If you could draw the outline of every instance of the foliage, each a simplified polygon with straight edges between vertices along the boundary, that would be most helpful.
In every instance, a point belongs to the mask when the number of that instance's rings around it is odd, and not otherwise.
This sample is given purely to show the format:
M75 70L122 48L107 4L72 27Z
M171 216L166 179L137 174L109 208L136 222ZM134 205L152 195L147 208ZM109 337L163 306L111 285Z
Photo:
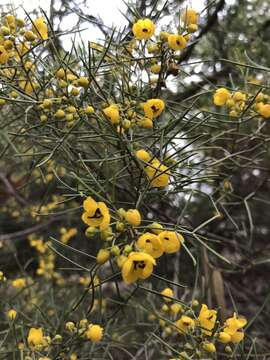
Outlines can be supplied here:
M246 40L250 35L249 30L234 45L229 35L221 45L220 28L224 29L230 19L236 32L239 26L239 18L252 11L253 5L247 6L246 13L237 2L227 9L223 0L209 3L200 13L183 5L174 12L177 16L175 28L158 25L175 6L175 2L153 2L127 5L128 28L120 30L97 25L103 29L104 39L98 42L75 41L75 36L80 38L80 29L74 31L74 39L68 52L61 44L65 35L45 13L18 18L14 12L2 15L0 31L0 77L1 135L0 144L2 217L1 254L1 336L0 359L153 359L159 356L163 359L260 358L267 352L267 340L256 343L255 336L265 324L261 315L269 316L269 295L255 308L246 303L249 292L243 292L244 281L250 281L257 268L270 262L267 253L263 253L268 223L261 209L269 205L268 198L270 97L268 84L263 75L269 72L268 60L261 51L264 34L252 49L253 61L245 49ZM92 23L93 17L85 17L77 6L78 24ZM199 65L201 78L192 84L190 79ZM217 45L209 60L209 43ZM255 22L259 19L247 16L247 21Z

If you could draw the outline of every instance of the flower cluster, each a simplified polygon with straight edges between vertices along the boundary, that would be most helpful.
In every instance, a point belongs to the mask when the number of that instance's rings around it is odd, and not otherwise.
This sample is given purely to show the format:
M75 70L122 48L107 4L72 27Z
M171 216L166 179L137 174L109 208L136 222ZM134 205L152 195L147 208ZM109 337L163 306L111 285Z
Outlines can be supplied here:
M100 238L114 245L99 250L96 260L98 264L103 264L107 262L111 256L114 256L117 264L121 269L123 280L128 284L132 283L140 279L146 279L151 275L156 264L156 259L160 257L165 253L171 254L179 251L184 240L183 236L178 232L164 229L161 224L155 223L147 227L148 231L144 232L140 235L138 233L142 220L140 212L136 209L128 209L127 211L122 208L117 211L116 216L119 220L114 223L114 227L111 221L112 217L109 209L104 202L96 202L92 197L88 197L83 203L84 212L82 216L83 222L89 226L86 230L86 235L89 237L95 236L95 234L100 233ZM116 240L120 241L119 232L124 237L125 233L129 231L129 226L133 231L133 237L131 243L125 244L121 242L121 246L117 245ZM138 228L135 233L134 228Z
M229 115L233 117L239 116L245 109L249 110L251 115L254 116L258 115L265 119L270 118L270 98L267 94L260 93L255 96L254 95L239 91L232 92L225 88L220 88L215 91L213 97L213 101L215 105L221 107L226 106L229 110Z
M149 180L152 187L166 187L169 183L170 175L171 175L170 171L167 166L163 164L156 158L151 156L149 152L148 152L143 149L141 149L136 152L136 157L141 160L144 164L145 165L144 170Z
M245 318L236 315L235 313L225 321L223 325L219 319L218 312L214 309L209 309L206 304L202 304L198 312L199 302L194 299L190 306L185 305L174 297L174 291L170 288L166 288L161 291L163 301L161 304L160 312L154 314L150 314L149 319L152 321L159 319L159 324L162 330L163 337L180 335L182 339L185 337L185 341L189 341L189 338L196 339L196 344L184 346L186 350L180 353L185 358L191 357L199 351L203 353L216 353L218 347L226 346L224 351L228 352L232 351L229 345L238 344L244 339L244 334L243 329L247 322Z

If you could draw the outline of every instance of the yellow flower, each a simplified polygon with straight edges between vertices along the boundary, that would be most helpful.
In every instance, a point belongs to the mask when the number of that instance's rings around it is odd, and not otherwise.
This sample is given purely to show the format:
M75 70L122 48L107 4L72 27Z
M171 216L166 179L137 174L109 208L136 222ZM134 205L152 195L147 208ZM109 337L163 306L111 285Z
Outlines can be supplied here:
M9 55L8 51L6 51L5 47L1 45L0 46L0 63L1 65L6 63L8 61L9 57Z
M188 26L188 31L189 33L193 33L197 31L198 29L198 25L196 24L191 24L189 25ZM187 40L186 36L185 37Z
M137 121L138 126L146 129L152 129L153 127L153 120L149 118L145 117Z
M91 106L89 105L85 107L84 110L85 114L90 115L88 114L93 114L94 112L94 108Z
M145 103L143 104L143 108L145 115L147 118L152 119L159 116L161 114L165 107L163 100L159 99L150 99Z
M110 252L108 250L104 249L100 249L97 255L97 256L96 260L98 264L103 264L109 260L110 256Z
M124 264L127 260L127 257L123 255L119 255L116 260L117 264L117 265L121 270Z
M31 42L34 41L36 38L36 34L35 36L34 32L30 31L26 31L24 34L25 41L26 40Z
M190 8L185 10L181 17L182 21L187 25L193 24L197 24L198 23L198 19L199 17L197 12L196 11L196 10Z
M18 278L12 281L12 286L15 288L24 288L26 285L26 279L22 278Z
M177 314L182 310L182 305L178 303L175 303L171 305L170 310L172 313L176 315Z
M147 232L139 237L136 243L137 247L141 250L144 251L150 255L154 258L158 258L159 257L163 254L164 250L164 248L162 242L157 235Z
M225 344L231 341L231 336L227 333L223 331L219 333L218 336L218 340L223 343Z
M236 101L245 101L246 99L246 94L243 93L239 91L238 91L234 93L233 96L233 100Z
M120 117L119 110L117 105L114 104L104 109L103 110L103 111L105 115L112 124L118 124L119 122Z
M265 104L261 102L257 104L258 113L264 118L269 118L270 116L270 104Z
M149 162L151 158L151 156L148 152L143 149L139 149L141 150L136 151L136 157L145 162Z
M34 348L37 346L42 346L44 343L43 331L42 328L30 328L28 335L27 341L29 346L32 348Z
M135 37L140 40L147 39L148 39L154 34L155 30L155 26L153 22L149 19L140 19L133 25L132 30Z
M90 324L88 327L88 329L85 334L87 338L93 342L98 342L102 339L103 335L103 329L100 325Z
M157 235L158 235L163 231L163 227L160 223L154 222L152 224L148 225L149 230L153 233Z
M221 106L225 105L228 99L230 98L231 94L226 88L220 88L216 90L213 97L214 104L217 106Z
M64 110L60 109L59 109L55 112L54 116L59 119L64 118L65 117L65 113Z
M74 322L69 321L69 323L68 321L65 325L66 329L70 332L73 332L75 330L75 326Z
M186 40L184 36L183 35L175 34L170 34L168 37L168 47L173 50L177 51L178 50L184 49L186 46Z
M164 301L168 302L173 301L169 298L174 296L173 290L170 288L165 288L165 289L161 291L161 293L164 297L163 296Z
M145 171L148 177L151 181L151 186L156 187L164 187L168 185L170 176L170 171L165 171L169 168L168 167L160 163L161 162L157 159L153 159L150 164L150 165L145 168Z
M83 202L83 206L85 211L82 215L82 218L83 222L90 226L95 227L99 227L101 231L107 229L110 223L110 216L109 211L105 203L101 202L96 202L93 198L89 197Z
M208 309L207 305L203 304L202 305L199 316L198 317L199 324L201 328L201 330L203 334L211 336L212 335L212 331L215 325L217 316L217 311Z
M15 319L17 315L17 311L14 309L10 309L7 314L7 315L10 320L14 320Z
M216 352L216 348L214 344L210 342L205 342L202 344L202 348L206 351L210 353L212 353Z
M35 34L41 39L44 40L48 39L48 28L43 17L40 17L33 21L33 27L32 29Z
M26 92L24 93L31 94L32 94L36 86L36 84L30 81L22 80L19 81L19 86Z
M140 225L141 223L141 216L138 210L136 209L129 209L125 214L125 220L131 225L135 227Z
M226 320L225 325L224 332L231 336L231 341L234 343L238 343L242 341L244 337L244 333L242 332L242 328L247 324L247 320L244 318L238 318L236 315L236 313L234 313L233 317L229 318Z
M163 244L164 248L164 251L167 253L174 253L180 250L181 244L184 240L183 236L180 234L176 232L172 231L163 231L158 235Z
M161 65L159 64L156 64L152 65L150 69L153 74L159 74L161 70Z
M150 255L145 253L139 252L130 252L127 259L123 264L122 267L122 275L123 279L127 284L131 284L139 279L145 279L149 277L152 273L153 271L153 266L156 265L155 259Z
M80 77L78 80L78 85L82 87L87 87L89 85L89 81L87 77Z
M195 327L195 323L194 319L190 318L189 316L183 315L182 315L180 319L175 322L175 324L177 327L179 332L183 334L185 334L192 331Z

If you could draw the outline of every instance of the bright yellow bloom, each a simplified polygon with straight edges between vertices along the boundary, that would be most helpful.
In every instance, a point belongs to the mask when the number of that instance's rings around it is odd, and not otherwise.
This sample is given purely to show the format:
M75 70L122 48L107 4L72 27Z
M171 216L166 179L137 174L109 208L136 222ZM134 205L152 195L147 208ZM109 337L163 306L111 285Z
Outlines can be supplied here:
M159 99L150 99L150 100L143 104L143 109L146 117L150 119L156 118L157 117L161 114L165 107L163 100Z
M163 244L157 235L147 232L139 237L136 243L137 247L141 250L144 251L149 254L154 258L158 258L159 257L163 254L164 250Z
M264 118L269 118L270 116L270 104L265 104L261 102L257 104L258 113Z
M226 88L220 88L216 90L213 97L214 104L217 106L221 106L225 105L228 99L230 98L231 94Z
M197 31L198 29L198 25L196 24L191 24L189 25L188 26L188 31L189 33L193 33ZM185 37L187 41L187 37L185 35Z
M163 244L164 248L164 251L167 253L174 253L180 250L181 244L184 240L183 236L180 234L176 232L172 231L163 231L158 235Z
M168 302L173 301L168 297L173 297L174 295L173 290L170 288L165 288L165 289L161 291L161 293L164 297L163 296L164 301Z
M171 305L170 310L173 314L178 314L182 309L182 305L178 303L175 303Z
M225 323L225 327L223 331L229 335L231 336L231 341L234 343L238 343L242 341L244 337L244 333L242 332L242 328L247 324L247 320L244 318L238 318L235 312L233 316L233 317L227 319Z
M153 22L149 19L140 19L133 25L132 30L135 37L140 40L147 39L149 39L154 34L155 30L155 26Z
M14 309L10 309L7 314L7 315L10 320L14 320L15 319L17 315L17 311Z
M163 227L160 223L154 222L152 224L148 225L149 230L155 234L158 235L163 231Z
M116 260L117 264L117 265L121 270L124 264L127 260L127 257L123 255L119 255Z
M146 129L152 129L153 127L153 120L149 118L145 117L139 120L138 121L138 126L139 126Z
M19 82L19 86L26 92L24 93L31 94L32 94L37 85L36 83L29 81L24 80L20 80Z
M110 217L109 210L105 203L101 202L96 202L93 198L89 197L83 202L83 206L85 211L82 215L82 218L83 222L90 226L95 227L99 227L101 231L107 229L110 223Z
M170 177L170 171L166 169L168 169L168 167L160 163L161 162L157 159L153 159L150 164L150 165L145 168L145 171L148 177L151 181L151 186L154 187L164 187L168 185Z
M217 311L208 309L207 305L203 304L202 305L199 316L198 317L198 321L201 328L201 330L203 334L211 336L212 335L212 331L215 325L217 316Z
M245 101L246 99L246 94L243 93L239 91L238 91L234 93L233 96L233 100L238 102L239 101Z
M18 278L12 281L12 286L15 288L19 288L17 289L24 288L26 285L26 279L22 278Z
M141 150L136 151L136 157L145 162L149 162L151 158L151 156L148 152L143 149L139 149Z
M117 105L114 104L104 109L103 110L103 111L105 115L112 124L118 124L120 120L119 121L120 117L119 110Z
M223 331L219 333L218 336L218 340L223 343L225 344L231 341L231 336L227 333Z
M216 352L216 348L214 344L210 342L205 342L202 344L202 348L206 351L210 353L212 353Z
M195 320L189 317L190 316L182 315L180 319L175 322L175 324L177 327L179 332L183 334L185 334L194 330L195 326Z
M27 341L29 346L32 348L35 348L36 346L40 346L44 345L44 341L43 332L42 328L30 328L28 335Z
M1 65L6 63L8 61L9 57L9 55L8 51L6 51L5 47L1 45L0 46L0 63Z
M185 37L183 35L175 34L170 34L168 37L168 47L173 50L178 51L176 50L181 50L187 47L185 46L187 45Z
M109 260L110 256L110 252L108 250L104 249L100 249L97 255L97 256L96 260L98 264L103 264Z
M82 87L87 87L89 85L89 81L87 77L80 77L78 80L78 85Z
M64 118L65 117L65 113L64 110L60 109L59 109L55 112L54 116L59 119Z
M101 341L101 340L103 336L103 328L99 325L91 324L88 326L88 330L85 333L86 337L93 342L97 342Z
M185 10L181 17L182 21L187 25L193 24L197 24L198 22L199 16L196 10L190 8Z
M125 220L131 225L135 227L140 225L141 223L141 217L140 212L136 209L129 209L125 214Z
M91 106L89 105L85 107L84 110L85 114L89 115L90 114L94 113L94 108Z
M154 265L156 265L156 261L155 260L151 255L141 252L130 252L127 259L123 264L122 267L122 275L123 279L127 284L131 284L139 279L146 279L152 274Z
M48 28L44 18L42 17L40 17L33 21L33 27L32 29L35 34L41 39L44 40L48 39Z

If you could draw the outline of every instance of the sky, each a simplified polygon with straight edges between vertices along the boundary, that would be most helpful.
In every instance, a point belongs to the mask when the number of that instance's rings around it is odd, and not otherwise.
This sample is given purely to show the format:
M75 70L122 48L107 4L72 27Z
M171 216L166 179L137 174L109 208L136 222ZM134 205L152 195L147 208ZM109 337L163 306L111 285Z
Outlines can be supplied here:
M91 10L91 15L100 16L104 23L105 24L110 27L114 26L122 28L128 23L125 18L121 13L121 11L125 13L126 6L122 0L88 0L88 9L83 11L85 14L89 14ZM49 15L50 4L50 0L0 0L0 5L12 4L12 7L16 9L16 13L18 17L25 17L24 11L31 12L32 10L42 8ZM82 41L97 41L103 38L102 32L95 26L90 25L81 33ZM77 16L71 15L64 19L61 25L61 29L70 31L71 27L76 27ZM185 6L194 7L199 13L204 7L205 0L187 0ZM65 40L68 45L72 43L71 39L75 35L67 34ZM164 18L161 20L167 25L168 21L170 22L172 18L168 19Z
M91 9L91 14L95 16L99 15L107 25L125 26L126 22L125 17L120 13L125 11L125 3L121 0L88 0L89 6ZM34 9L38 9L40 7L49 14L50 0L0 0L0 5L5 5L9 3L13 4L14 8L23 7L16 12L22 16L24 15L23 8L28 12ZM200 12L204 6L204 0L188 0L185 5L192 6ZM69 28L72 22L72 18L67 20ZM75 18L74 21L75 24Z

